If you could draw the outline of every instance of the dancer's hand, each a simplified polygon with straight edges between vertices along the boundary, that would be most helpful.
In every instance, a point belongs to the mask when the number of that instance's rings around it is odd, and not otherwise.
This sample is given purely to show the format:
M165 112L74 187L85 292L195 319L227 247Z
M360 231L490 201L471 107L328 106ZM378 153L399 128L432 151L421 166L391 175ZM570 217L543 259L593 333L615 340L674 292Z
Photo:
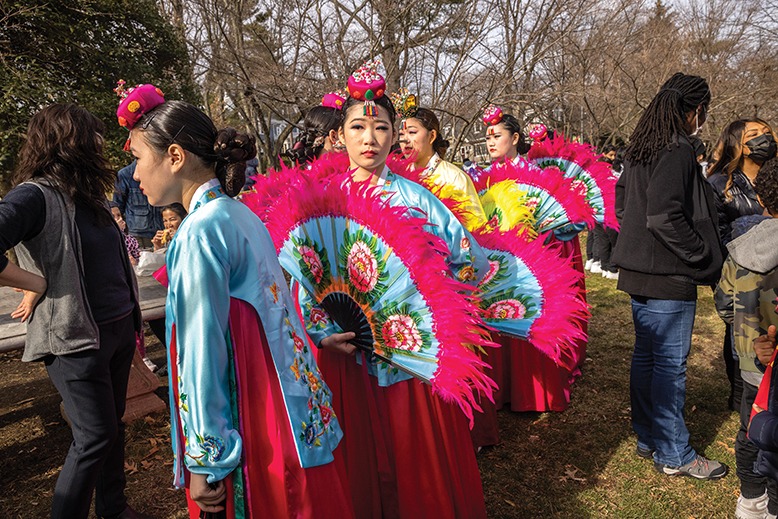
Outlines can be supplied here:
M203 511L208 512L219 512L224 510L224 503L226 496L226 488L223 481L218 481L212 484L207 483L207 476L205 475L190 473L190 496Z
M767 335L762 335L753 341L753 347L760 363L767 367L769 363L776 347L776 326L770 325L768 328Z
M324 349L348 355L354 355L357 348L352 344L348 342L357 335L353 332L346 332L344 333L336 333L324 338L320 342L320 346Z

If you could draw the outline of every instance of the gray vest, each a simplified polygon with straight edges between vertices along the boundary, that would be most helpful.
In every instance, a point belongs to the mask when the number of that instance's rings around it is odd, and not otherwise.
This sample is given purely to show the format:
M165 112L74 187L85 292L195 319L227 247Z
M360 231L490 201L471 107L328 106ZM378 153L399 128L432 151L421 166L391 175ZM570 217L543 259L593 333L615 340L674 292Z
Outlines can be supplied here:
M37 360L50 354L59 355L99 348L99 333L87 299L83 278L83 266L80 240L75 221L75 205L71 199L45 179L37 179L32 183L41 190L45 198L46 220L43 230L34 239L20 243L15 249L20 265L24 269L42 276L47 280L48 287L28 323L23 361ZM140 322L136 281L126 254L124 254L125 272L129 275L136 317L136 330Z

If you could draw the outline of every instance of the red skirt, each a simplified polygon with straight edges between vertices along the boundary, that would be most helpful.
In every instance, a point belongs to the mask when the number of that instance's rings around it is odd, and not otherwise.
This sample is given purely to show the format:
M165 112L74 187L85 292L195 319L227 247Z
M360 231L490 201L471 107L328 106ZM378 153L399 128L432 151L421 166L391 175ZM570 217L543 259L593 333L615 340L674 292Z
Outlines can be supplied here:
M486 518L486 513L480 475L471 443L466 417L457 406L443 402L432 394L430 387L414 379L383 387L378 386L376 379L368 375L366 367L356 363L354 358L319 349L317 359L324 379L332 390L334 408L344 432L344 438L339 448L343 450L355 515L359 518Z
M501 345L501 348L488 349L486 361L492 368L486 372L497 384L499 388L495 393L495 406L497 410L508 404L513 411L563 411L569 406L572 384L581 373L578 367L585 360L587 340L577 340L570 346L574 356L575 368L571 371L554 363L551 359L532 346L529 342L494 333L493 340ZM585 281L579 241L577 237L569 241L551 241L549 248L557 251L560 256L567 258L581 274L577 287L580 297L585 300ZM589 321L583 319L578 321L581 329L586 333ZM477 428L479 420L488 422L491 418L477 415Z
M334 452L335 462L305 469L300 466L279 381L260 319L254 308L248 303L231 298L230 329L238 387L238 410L243 448L242 465L238 468L243 471L245 503L247 517L295 518L299 519L317 517L337 519L354 517L348 490L346 468L342 455L344 450L340 445ZM229 519L236 517L231 474L225 481L228 490L227 511ZM198 519L201 510L190 498L187 489L187 498L191 519ZM171 358L175 359L175 328L171 346ZM175 363L171 363L173 381L177 379Z

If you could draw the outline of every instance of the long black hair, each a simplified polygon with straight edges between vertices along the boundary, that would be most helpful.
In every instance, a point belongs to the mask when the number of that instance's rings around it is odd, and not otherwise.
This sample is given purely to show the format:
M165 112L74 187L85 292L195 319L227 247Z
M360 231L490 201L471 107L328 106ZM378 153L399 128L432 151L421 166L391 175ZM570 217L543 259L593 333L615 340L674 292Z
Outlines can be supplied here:
M530 147L522 131L521 125L517 118L510 114L504 114L501 121L511 135L515 134L519 134L519 139L516 145L518 155L524 155L529 151Z
M53 104L40 110L29 121L25 141L20 151L13 181L13 186L37 178L44 178L53 182L54 186L72 199L83 203L94 210L98 220L103 223L110 223L111 217L106 211L106 193L113 190L116 177L103 153L103 140L104 124L86 109L74 104Z
M246 162L256 155L256 146L254 137L240 133L233 128L217 130L211 119L199 109L189 103L174 100L165 102L143 115L133 128L142 131L149 146L158 153L165 153L170 145L175 143L195 155L207 166L214 166L216 175L229 197L238 194L245 182Z
M700 106L706 109L712 97L707 81L701 77L680 73L675 74L664 83L642 115L630 138L630 143L625 154L625 160L635 163L646 164L650 163L661 149L669 148L671 144L677 143L678 136L687 134L686 123L686 115Z

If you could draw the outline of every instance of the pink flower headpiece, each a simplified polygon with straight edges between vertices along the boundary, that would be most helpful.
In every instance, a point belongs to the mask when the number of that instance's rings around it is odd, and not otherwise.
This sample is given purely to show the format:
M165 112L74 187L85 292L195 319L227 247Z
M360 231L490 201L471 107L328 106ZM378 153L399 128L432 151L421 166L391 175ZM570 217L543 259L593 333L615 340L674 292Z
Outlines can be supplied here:
M534 141L540 141L544 139L548 136L548 131L546 126L540 123L533 126L529 133L529 137Z
M500 107L493 105L489 105L484 111L482 118L483 123L487 126L493 126L498 124L502 121L504 113Z
M120 98L120 103L117 112L118 123L129 130L131 130L142 116L157 106L165 102L164 93L158 88L150 84L145 84L137 85L128 89L123 88L126 83L124 80L119 80L114 91Z
M346 96L343 92L339 90L325 94L322 99L321 106L327 107L334 108L341 111L343 107L346 100Z
M377 69L380 64L380 60L376 59L366 63L354 72L348 79L347 89L350 96L355 99L360 100L364 100L365 104L364 109L364 115L373 117L377 116L377 109L374 100L380 98L385 94L386 86L384 78L378 73Z

